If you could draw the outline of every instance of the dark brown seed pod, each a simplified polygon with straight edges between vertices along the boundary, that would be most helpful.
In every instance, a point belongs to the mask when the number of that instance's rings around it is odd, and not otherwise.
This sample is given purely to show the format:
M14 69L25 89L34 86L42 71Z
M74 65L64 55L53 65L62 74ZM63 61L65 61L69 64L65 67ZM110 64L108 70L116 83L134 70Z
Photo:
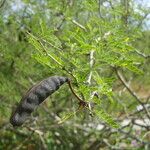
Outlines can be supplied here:
M61 85L68 81L68 79L67 77L53 76L46 79L35 85L27 91L27 92L23 97L20 102L15 111L12 115L10 119L10 123L14 126L18 126L22 125L25 121L39 104L41 104L46 98L57 90L58 90Z

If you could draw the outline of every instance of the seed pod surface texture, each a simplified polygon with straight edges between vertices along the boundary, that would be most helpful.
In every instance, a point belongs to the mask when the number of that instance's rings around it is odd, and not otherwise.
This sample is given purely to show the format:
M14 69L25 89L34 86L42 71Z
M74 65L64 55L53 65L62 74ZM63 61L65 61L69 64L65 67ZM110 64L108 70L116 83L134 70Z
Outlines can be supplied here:
M46 79L45 79L39 83L35 85L27 91L27 92L22 98L14 113L12 115L10 119L10 123L14 126L21 126L26 120L38 105L42 103L46 98L57 90L58 90L61 85L68 81L68 78L66 77L57 76L53 76Z

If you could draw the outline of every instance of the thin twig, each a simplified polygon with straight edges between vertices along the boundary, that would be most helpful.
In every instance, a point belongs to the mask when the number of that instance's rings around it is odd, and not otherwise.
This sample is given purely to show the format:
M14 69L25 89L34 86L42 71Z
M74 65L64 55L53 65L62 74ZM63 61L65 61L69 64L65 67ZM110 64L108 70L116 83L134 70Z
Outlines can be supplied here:
M73 23L85 31L87 31L86 28L75 20L72 20Z
M150 55L147 55L137 50L136 49L136 53L141 56L147 59L150 58Z
M114 68L117 75L119 79L122 83L127 89L130 94L136 99L138 103L140 103L145 111L148 118L150 119L150 115L147 109L144 104L133 90L127 83L127 82L124 77L122 73L121 75L121 73L118 69Z

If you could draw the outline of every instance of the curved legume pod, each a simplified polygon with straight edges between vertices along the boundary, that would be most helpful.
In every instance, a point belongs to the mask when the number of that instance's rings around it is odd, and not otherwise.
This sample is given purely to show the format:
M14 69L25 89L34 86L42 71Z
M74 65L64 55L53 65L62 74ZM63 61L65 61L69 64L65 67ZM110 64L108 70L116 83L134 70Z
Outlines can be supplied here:
M35 109L38 105L42 103L46 98L57 90L58 90L61 85L68 81L68 78L66 77L57 76L53 76L46 79L35 85L27 91L27 92L22 98L20 102L15 111L10 118L10 123L14 126L21 126Z

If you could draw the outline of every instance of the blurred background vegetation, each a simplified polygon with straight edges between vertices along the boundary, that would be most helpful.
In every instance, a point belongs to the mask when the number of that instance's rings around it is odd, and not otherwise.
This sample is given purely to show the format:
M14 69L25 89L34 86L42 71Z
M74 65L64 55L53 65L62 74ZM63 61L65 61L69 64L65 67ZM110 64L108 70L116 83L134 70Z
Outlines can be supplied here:
M80 150L119 149L150 150L150 87L150 28L150 12L149 5L150 1L138 0L95 0L91 1L87 0L14 0L10 1L4 0L0 0L0 87L0 99L1 103L0 108L0 149L3 150L25 150L27 149L32 150L36 149L61 150L79 149ZM87 110L83 110L61 124L57 124L65 114L75 112L78 106L76 98L71 93L67 85L63 85L60 90L48 98L32 115L31 119L26 122L22 127L14 128L10 125L9 120L12 111L28 89L39 81L51 75L63 75L71 78L75 89L78 95L89 102L95 102L105 112L111 116L121 126L117 129L113 128L113 124L107 120L104 116L100 115L100 118L92 117ZM92 97L93 92L97 93L99 98Z

